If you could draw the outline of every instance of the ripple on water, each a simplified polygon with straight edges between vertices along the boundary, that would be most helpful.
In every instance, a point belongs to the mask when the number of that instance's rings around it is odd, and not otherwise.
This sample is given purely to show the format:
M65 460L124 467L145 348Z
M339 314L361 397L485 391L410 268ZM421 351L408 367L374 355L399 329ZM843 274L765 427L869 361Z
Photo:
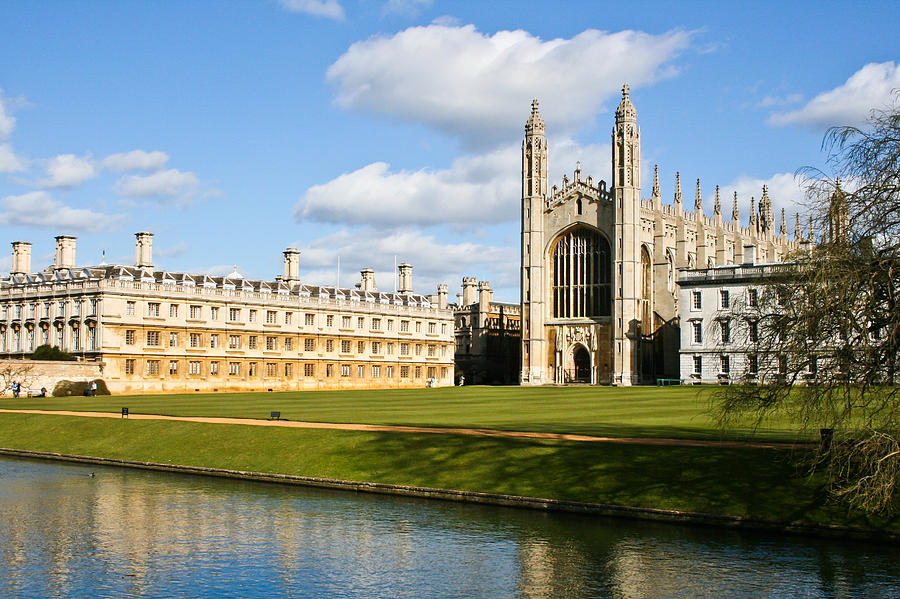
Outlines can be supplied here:
M404 597L643 598L708 597L839 598L900 596L898 559L891 548L662 525L403 498L319 490L73 464L1 458L0 475L0 597Z

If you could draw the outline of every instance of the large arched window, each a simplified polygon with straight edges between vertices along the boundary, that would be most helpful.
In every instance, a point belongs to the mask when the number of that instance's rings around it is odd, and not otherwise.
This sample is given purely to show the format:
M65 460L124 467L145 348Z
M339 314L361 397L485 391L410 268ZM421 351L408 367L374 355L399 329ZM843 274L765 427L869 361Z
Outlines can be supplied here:
M646 246L642 245L641 250L641 323L643 331L649 333L651 328L651 312L650 307L652 300L653 283L652 278L652 264L649 252Z
M600 233L581 227L560 236L553 247L551 255L553 316L557 318L568 318L610 316L611 312L610 258L611 254L608 241Z

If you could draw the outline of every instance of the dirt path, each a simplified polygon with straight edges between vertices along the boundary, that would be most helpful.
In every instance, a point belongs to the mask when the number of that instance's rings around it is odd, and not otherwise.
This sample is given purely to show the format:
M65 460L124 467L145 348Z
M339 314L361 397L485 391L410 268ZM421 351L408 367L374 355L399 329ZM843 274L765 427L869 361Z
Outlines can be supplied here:
M174 416L131 413L128 418L134 420L160 420L276 427L360 431L467 435L473 436L518 438L631 444L687 447L747 448L764 449L788 449L809 445L803 444L702 440L659 438L610 437L574 434L518 431L508 431L492 429L428 427L392 425L313 422L257 419ZM121 413L109 412L92 412L10 409L0 409L0 413L13 413L55 415L101 418L122 418Z

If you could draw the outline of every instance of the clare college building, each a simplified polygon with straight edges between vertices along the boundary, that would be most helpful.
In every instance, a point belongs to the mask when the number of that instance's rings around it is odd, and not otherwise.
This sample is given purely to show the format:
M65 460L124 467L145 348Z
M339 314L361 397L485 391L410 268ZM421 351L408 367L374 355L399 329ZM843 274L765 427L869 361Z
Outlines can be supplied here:
M580 165L558 185L548 186L548 145L537 101L533 102L522 146L521 262L521 384L532 385L581 383L627 385L652 383L660 379L683 379L681 363L694 364L692 357L680 360L680 318L684 307L679 304L679 270L696 269L709 272L746 263L772 263L781 261L804 240L797 226L792 240L788 238L784 212L776 229L771 200L764 186L758 205L751 198L748 227L741 226L737 194L733 199L729 218L725 217L717 186L713 215L704 214L699 179L692 207L683 204L680 176L676 174L673 203L663 203L657 169L651 194L645 198L641 192L641 134L627 84L617 109L612 134L612 177L610 183L583 175Z
M299 251L289 248L284 253L284 274L271 281L250 281L236 272L220 277L155 270L152 259L152 233L136 233L136 265L75 266L76 238L57 236L55 263L42 271L31 271L31 243L14 242L10 277L0 282L0 357L24 358L40 345L53 345L81 359L102 363L102 377L112 393L415 387L453 385L453 313L448 309L446 285L428 297L412 292L412 265L400 264L396 293L378 292L372 269L361 270L361 281L354 289L305 285L299 279Z

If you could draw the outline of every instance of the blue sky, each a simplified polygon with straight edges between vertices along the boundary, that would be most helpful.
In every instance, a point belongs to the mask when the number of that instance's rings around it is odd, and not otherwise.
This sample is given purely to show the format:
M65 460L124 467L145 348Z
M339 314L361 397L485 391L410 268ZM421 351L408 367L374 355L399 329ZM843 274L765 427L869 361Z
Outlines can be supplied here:
M334 284L339 256L342 286L357 282L361 268L374 267L379 288L392 291L394 258L413 263L415 290L428 294L442 281L456 294L463 274L492 281L498 300L518 301L519 209L519 145L532 98L539 98L548 130L552 185L581 160L585 174L609 179L609 134L622 83L629 82L642 131L644 195L649 195L654 162L659 164L664 202L671 202L675 172L680 170L686 198L692 198L699 177L706 209L711 212L715 186L720 185L727 208L736 189L745 222L751 198L767 183L776 208L793 214L802 195L792 176L800 166L823 166L822 134L829 125L862 123L869 111L890 102L890 89L900 88L900 11L890 2L727 3L717 2L443 2L439 0L274 0L257 2L3 2L0 11L0 238L33 242L33 269L53 263L54 235L78 235L77 264L97 264L104 249L109 262L134 263L134 231L153 231L155 264L168 270L224 274L236 266L245 276L270 279L281 272L281 253L288 245L301 249L301 278L308 283ZM3 256L0 271L9 269L10 258Z

